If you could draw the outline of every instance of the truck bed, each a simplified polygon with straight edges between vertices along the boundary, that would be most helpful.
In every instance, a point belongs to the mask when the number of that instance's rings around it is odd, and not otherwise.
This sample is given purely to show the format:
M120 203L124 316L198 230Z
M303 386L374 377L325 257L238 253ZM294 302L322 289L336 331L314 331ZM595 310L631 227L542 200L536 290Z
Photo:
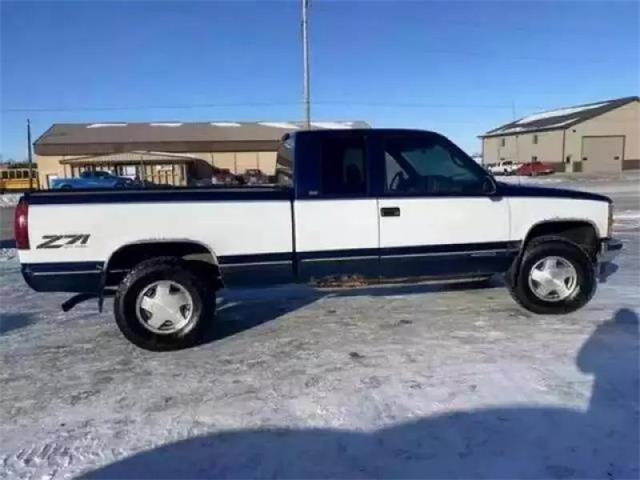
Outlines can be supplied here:
M250 267L269 262L276 266L278 275L290 280L292 273L291 255L293 250L292 191L286 188L261 187L223 187L88 191L53 191L29 193L24 196L29 205L29 249L19 250L20 260L28 282L35 290L92 291L98 287L102 272L117 253L124 248L149 244L178 244L188 242L201 246L203 251L213 256L231 280L238 275L245 275ZM262 280L248 275L248 279Z

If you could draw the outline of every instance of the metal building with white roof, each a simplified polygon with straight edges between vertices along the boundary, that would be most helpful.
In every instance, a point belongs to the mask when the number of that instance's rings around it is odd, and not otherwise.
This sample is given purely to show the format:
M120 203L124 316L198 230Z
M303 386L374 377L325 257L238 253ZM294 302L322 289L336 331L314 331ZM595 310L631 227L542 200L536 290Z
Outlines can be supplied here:
M521 163L539 161L553 165L555 171L596 173L613 172L640 168L640 97L633 96L557 109L533 114L493 129L481 135L483 151L483 164L490 164L506 160Z

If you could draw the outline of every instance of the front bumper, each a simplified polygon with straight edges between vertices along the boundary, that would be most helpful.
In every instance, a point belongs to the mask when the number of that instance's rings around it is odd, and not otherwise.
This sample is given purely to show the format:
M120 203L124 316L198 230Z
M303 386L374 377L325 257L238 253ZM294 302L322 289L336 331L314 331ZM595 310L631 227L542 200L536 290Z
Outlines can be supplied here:
M621 252L623 247L623 243L619 240L615 239L603 239L600 246L600 250L598 254L598 264L608 263L612 261Z
M598 278L600 282L606 282L607 278L614 273L619 268L611 261L618 255L619 255L623 248L623 244L620 240L614 239L605 239L601 241L600 249L597 256L597 267Z

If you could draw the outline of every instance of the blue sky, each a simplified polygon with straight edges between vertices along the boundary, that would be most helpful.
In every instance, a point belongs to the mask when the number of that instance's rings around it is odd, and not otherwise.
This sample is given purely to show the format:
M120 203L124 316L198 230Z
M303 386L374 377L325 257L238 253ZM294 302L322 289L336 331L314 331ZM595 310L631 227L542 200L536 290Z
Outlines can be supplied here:
M362 1L356 2L311 0L312 113L315 120L367 120L375 126L426 128L443 132L470 153L479 150L478 134L509 120L538 110L638 94L640 81L639 1ZM26 155L25 119L32 119L34 139L54 122L250 120L301 120L302 75L299 2L137 1L1 1L1 99L0 154L22 160Z

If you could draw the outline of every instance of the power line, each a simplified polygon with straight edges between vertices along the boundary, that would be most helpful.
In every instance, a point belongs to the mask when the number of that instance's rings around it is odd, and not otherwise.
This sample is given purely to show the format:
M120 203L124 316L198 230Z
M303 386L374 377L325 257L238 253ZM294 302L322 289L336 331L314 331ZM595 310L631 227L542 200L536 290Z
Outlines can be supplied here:
M116 111L124 111L174 109L195 109L241 107L300 106L305 101L272 101L268 102L239 102L195 104L182 104L164 105L160 104L119 106L99 106L77 107L16 107L0 109L4 113L73 112ZM383 102L360 100L355 101L347 100L318 100L313 103L320 105L333 105L356 106L415 108L471 108L504 109L510 108L510 104L468 104L460 103L454 104L422 102ZM531 105L526 108L547 108Z
M184 109L207 108L244 107L250 106L263 107L283 106L286 105L296 106L302 102L296 102L280 101L278 102L240 102L197 104L161 105L163 104L149 105L113 106L66 107L26 107L4 108L0 110L2 112L14 113L23 112L71 112L94 111L142 110L161 109Z

